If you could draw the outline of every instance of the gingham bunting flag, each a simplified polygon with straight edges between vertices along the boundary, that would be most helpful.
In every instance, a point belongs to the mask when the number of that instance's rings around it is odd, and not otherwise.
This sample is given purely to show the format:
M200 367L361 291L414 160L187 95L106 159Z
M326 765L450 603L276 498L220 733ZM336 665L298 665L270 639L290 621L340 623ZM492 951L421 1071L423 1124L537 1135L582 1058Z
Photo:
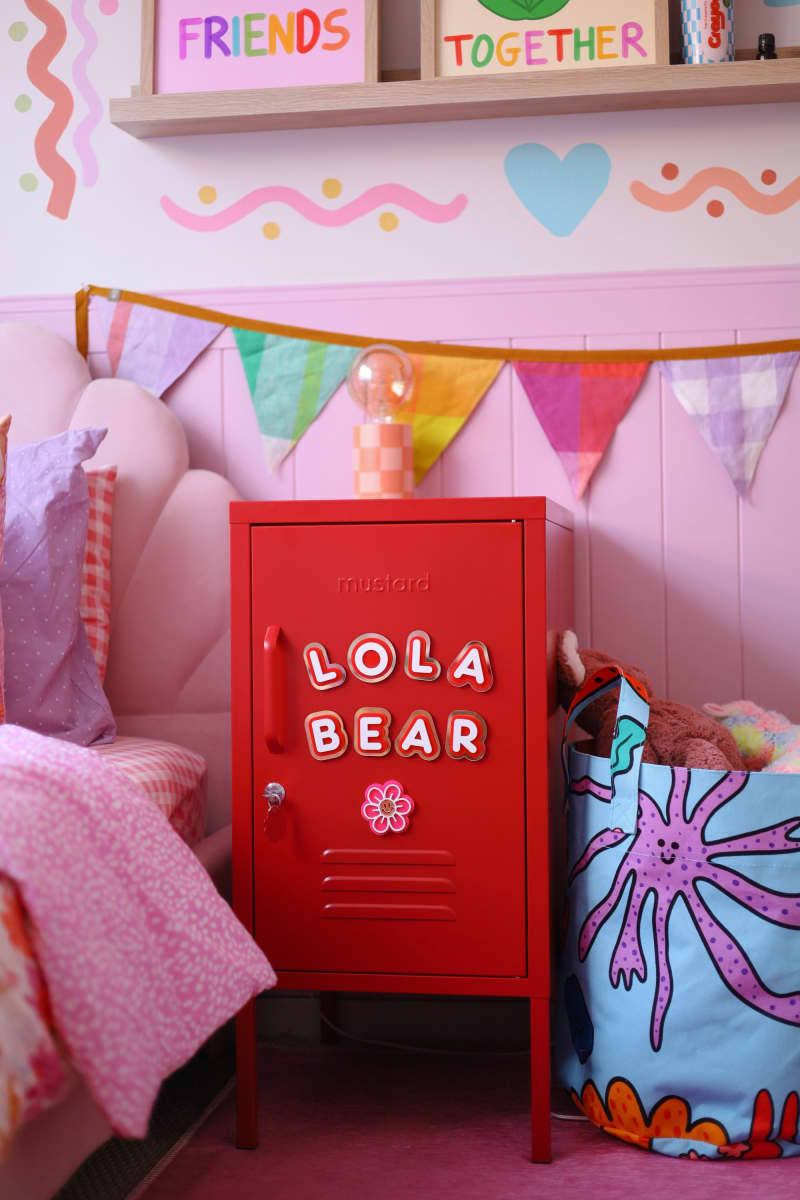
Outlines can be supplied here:
M112 376L137 383L159 397L177 380L221 332L223 325L121 300L116 301L97 295L92 302L92 307L99 317L108 355Z
M346 378L358 347L335 345L234 328L233 332L242 361L257 418L269 470L274 471L294 446Z
M644 362L579 363L515 362L514 367L543 430L560 459L577 499L581 497L604 454L617 426L628 410L638 391L649 364Z
M733 357L661 362L658 366L684 409L692 418L706 442L722 461L740 495L746 496L762 451L783 405L800 353L779 353L757 356Z

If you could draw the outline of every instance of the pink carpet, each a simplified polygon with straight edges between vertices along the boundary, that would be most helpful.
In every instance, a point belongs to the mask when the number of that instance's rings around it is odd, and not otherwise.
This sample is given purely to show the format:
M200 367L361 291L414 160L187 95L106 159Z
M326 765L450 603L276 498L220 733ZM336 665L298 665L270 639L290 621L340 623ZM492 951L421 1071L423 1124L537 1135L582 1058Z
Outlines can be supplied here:
M800 1193L800 1159L744 1163L672 1160L625 1145L584 1123L553 1121L554 1161L547 1167L528 1162L529 1129L527 1106L527 1061L523 1056L414 1054L346 1047L288 1050L263 1047L260 1060L260 1148L250 1152L234 1148L234 1097L228 1097L145 1193L145 1200L257 1200L425 1200L428 1196L466 1200L561 1200L584 1196L646 1200L751 1200L758 1195L773 1200L795 1200Z

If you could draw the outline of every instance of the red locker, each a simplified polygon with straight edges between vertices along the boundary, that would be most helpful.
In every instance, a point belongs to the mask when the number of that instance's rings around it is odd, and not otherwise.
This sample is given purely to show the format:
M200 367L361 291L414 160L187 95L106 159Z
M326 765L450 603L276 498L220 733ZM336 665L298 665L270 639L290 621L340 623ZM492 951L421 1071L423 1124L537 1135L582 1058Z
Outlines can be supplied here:
M551 633L572 623L572 517L546 500L530 499L236 503L231 506L232 544L234 899L237 914L265 949L285 989L528 996L532 1004L533 1159L549 1160L549 990L548 720L555 708ZM239 1022L239 1145L256 1140L253 1007Z

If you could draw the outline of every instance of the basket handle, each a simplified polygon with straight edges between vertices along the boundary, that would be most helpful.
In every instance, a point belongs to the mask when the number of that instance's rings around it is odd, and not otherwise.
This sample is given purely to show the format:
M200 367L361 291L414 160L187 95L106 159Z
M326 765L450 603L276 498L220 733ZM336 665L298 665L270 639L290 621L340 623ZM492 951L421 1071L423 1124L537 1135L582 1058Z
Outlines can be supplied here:
M569 780L567 733L582 711L603 694L618 688L619 694L614 735L609 759L611 796L611 825L630 835L636 830L640 768L650 709L644 690L639 683L625 673L620 666L613 664L590 673L575 696L566 717L562 745L562 757L566 776Z

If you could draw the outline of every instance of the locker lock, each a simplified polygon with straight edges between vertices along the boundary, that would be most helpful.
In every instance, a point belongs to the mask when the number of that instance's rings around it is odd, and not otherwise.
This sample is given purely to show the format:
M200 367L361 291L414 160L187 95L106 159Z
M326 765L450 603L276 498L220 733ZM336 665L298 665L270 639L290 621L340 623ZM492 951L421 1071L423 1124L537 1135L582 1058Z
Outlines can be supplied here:
M269 782L263 793L264 798L267 800L270 812L277 810L282 804L285 798L285 788L278 782Z

